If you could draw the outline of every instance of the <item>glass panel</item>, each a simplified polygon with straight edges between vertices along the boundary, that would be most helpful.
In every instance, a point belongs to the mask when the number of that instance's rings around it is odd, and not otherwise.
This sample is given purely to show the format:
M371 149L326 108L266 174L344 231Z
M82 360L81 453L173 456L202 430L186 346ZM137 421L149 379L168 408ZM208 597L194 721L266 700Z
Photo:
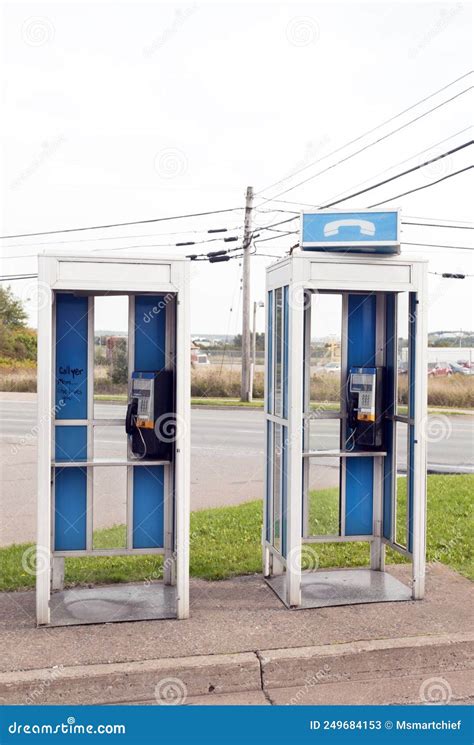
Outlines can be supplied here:
M403 416L407 416L408 388L408 366L409 362L408 345L408 321L409 317L408 310L408 293L398 293L397 308L397 392L396 413Z
M288 286L284 286L283 307L284 320L283 325L283 418L288 419L288 407L289 385L288 372L289 350L289 313L288 290Z
M128 380L128 296L100 296L95 298L94 307L94 418L125 418L125 414Z
M126 548L126 524L127 520L126 509L127 477L127 467L94 467L93 472L93 549L105 549Z
M274 385L274 412L276 416L282 416L282 336L283 330L282 326L283 316L282 288L277 288L274 293L275 297L275 337L274 362L275 366Z
M310 405L311 409L326 410L339 410L341 393L341 344L342 322L342 294L320 293L314 292L311 297L311 320Z
M281 514L281 532L282 536L281 541L281 553L286 559L287 553L287 510L288 485L287 481L288 477L288 428L284 426L282 428L282 441L281 482Z
M282 461L282 427L278 424L274 424L274 459L273 482L273 545L279 551L281 551L281 483Z
M325 419L312 417L309 421L310 436L309 439L309 450L340 450L340 419Z
M406 423L396 422L396 461L397 465L396 472L395 501L395 542L403 547L407 547L407 448L408 426Z
M273 453L273 443L272 439L273 427L273 423L268 420L266 424L267 430L267 453L266 476L267 480L266 487L266 540L271 543L272 533L271 527L272 521L272 511L273 505L272 494L273 496L272 487L272 475Z
M333 457L310 458L309 473L309 507L308 526L309 536L326 535L339 535L340 531L339 525L340 521L340 491L339 480L341 459Z
M125 461L127 458L127 436L125 430L124 425L102 426L103 425L94 427L94 459L121 460ZM110 406L110 408L119 408Z
M273 291L269 291L268 294L267 321L267 331L268 337L266 341L267 345L267 409L269 413L273 413Z

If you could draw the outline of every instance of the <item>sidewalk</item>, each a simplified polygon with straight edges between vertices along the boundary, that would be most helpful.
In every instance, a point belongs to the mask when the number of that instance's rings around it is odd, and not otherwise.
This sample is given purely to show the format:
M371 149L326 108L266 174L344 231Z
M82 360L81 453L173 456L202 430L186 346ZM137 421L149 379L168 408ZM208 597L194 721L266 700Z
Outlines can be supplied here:
M318 703L420 703L425 695L443 695L453 703L466 702L473 696L471 671L474 634L471 630L473 588L468 580L439 564L428 567L427 598L420 602L385 603L288 612L258 575L219 582L191 581L191 618L185 621L158 621L37 629L34 624L34 595L31 591L0 594L0 645L3 651L0 666L0 702L5 703L81 704L96 703L156 703L156 698L175 696L183 703L313 704ZM390 568L392 574L406 583L410 580L408 567L398 565Z

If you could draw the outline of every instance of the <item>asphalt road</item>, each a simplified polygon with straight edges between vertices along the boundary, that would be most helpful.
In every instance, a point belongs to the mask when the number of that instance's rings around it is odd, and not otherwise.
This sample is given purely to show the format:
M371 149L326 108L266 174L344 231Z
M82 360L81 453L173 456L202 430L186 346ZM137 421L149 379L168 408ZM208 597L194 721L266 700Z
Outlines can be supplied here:
M191 494L191 509L197 509L236 504L263 497L264 418L261 410L193 409L192 413ZM0 545L31 540L35 536L36 484L36 402L31 394L19 394L16 401L11 395L0 401L0 466L2 481L2 494L0 504ZM447 417L431 417L428 423L428 449L430 470L445 472L473 472L472 464L474 419L468 416L460 415ZM125 520L125 469L103 467L94 469L94 528L106 527ZM98 427L95 431L95 457L125 457L126 440L123 427ZM311 459L310 488L314 489L337 485L338 479L338 459ZM313 423L311 448L338 448L337 420L321 420ZM122 418L126 412L123 405L97 404L95 418ZM406 440L400 435L398 446L398 460L400 473L406 469Z
M191 417L192 453L214 454L244 460L247 456L262 455L264 447L263 411L245 409L235 410L194 408ZM434 415L428 420L428 467L433 470L451 468L457 470L472 469L474 428L474 419L469 416L458 415L454 416ZM28 438L36 423L36 403L32 401L0 401L0 430L2 438ZM321 449L338 448L338 422L334 420L321 420L312 422L311 447ZM122 427L105 427L97 427L96 438L97 456L101 450L112 450L110 456L118 455L120 451L125 450L125 435ZM125 407L120 404L96 404L95 418L125 418ZM402 469L406 458L406 439L401 431L398 438L399 465Z

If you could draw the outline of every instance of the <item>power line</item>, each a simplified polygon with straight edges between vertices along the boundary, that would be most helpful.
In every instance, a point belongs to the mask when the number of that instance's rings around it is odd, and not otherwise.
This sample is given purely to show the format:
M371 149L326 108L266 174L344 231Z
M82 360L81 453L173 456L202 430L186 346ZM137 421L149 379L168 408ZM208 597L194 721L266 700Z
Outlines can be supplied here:
M471 165L464 168L449 174L437 180L425 185L420 186L402 193L395 196L370 205L369 204L369 209L386 203L402 197L415 192L429 188L435 185L460 174L469 170L473 168L474 166Z
M418 246L427 247L435 247L449 249L462 250L466 250L473 251L474 247L466 246L460 246L440 244L424 243L410 242L402 241L402 245Z
M376 126L337 148L329 153L295 171L291 174L273 183L257 192L257 196L263 192L293 177L307 169L328 158L355 143L386 125L447 89L472 74L471 70L422 99Z
M54 241L34 242L11 244L5 244L0 247L2 249L6 248L29 247L46 245L52 247L58 245L66 245L70 244L127 239L149 237L154 238L164 236L185 235L203 233L214 234L212 233L234 232L242 229L243 226L236 226L238 227L226 228L197 229L191 230L175 231L162 233L142 234L129 235L129 234L114 236L104 236L89 238L76 239L61 241Z
M141 248L159 248L182 247L205 244L206 243L219 241L230 242L239 241L239 236L230 236L226 238L214 238L195 241L190 241L162 244L137 244L108 248L106 252L111 252ZM28 258L33 258L38 256L37 252L29 254L25 254L6 256L1 257L3 260ZM91 249L90 253L92 253L103 250L97 248Z
M450 224L431 223L423 222L405 221L401 221L403 225L409 225L431 227L446 228L453 229L474 230L474 226L466 226Z
M287 188L270 198L262 198L267 202L286 193L306 183L331 170L341 164L349 160L370 148L378 144L407 127L451 102L471 90L474 86L470 86L459 93L444 101L390 132L382 136L336 162L330 165L318 172Z
M66 233L90 230L103 229L133 225L156 223L165 221L182 219L194 217L198 217L231 212L244 209L241 206L234 208L229 208L198 213L184 214L174 216L118 223L64 229L31 233L0 236L1 239L5 239L29 237L34 237L44 235L51 235L61 233Z
M450 218L409 216L407 215L407 219L409 220L430 221L428 222L409 222L401 220L403 224L426 225L436 227L445 227L460 228L464 225L470 226L474 226L473 221L462 220L458 220L454 218ZM276 199L274 201L302 207L309 207L318 210L322 208L320 206L310 203ZM294 213L290 210L288 210L289 215ZM440 224L441 223L451 223L450 225ZM465 229L474 229L474 227L469 227Z
M463 279L474 276L474 275L470 274L459 273L441 272L443 273L437 272L428 272L428 274L439 276L440 276L446 279Z
M448 222L461 224L474 225L473 221L467 220L458 220L454 218L425 217L415 216L410 216L406 215L407 219L418 220L434 221L443 222Z
M420 156L436 147L441 145L471 129L472 129L472 125L469 126L442 140L436 143L435 143L413 155L385 169L357 184L353 186L350 190L358 188L358 187L370 182L374 178L383 175L397 167L402 165L419 156ZM349 190L345 189L333 197L332 199L337 199Z
M474 139L467 142L426 161L402 172L379 182L371 186L353 193L348 197L343 197L337 200L329 202L323 206L326 208L331 207L370 191L416 171L432 163L443 159L474 144Z
M38 274L19 274L17 275L6 275L0 276L0 281L12 281L24 279L34 278L38 277Z
M270 241L280 239L289 235L295 234L299 232L300 231L297 230L293 231L286 231L285 233L257 240L255 240L255 244L259 244L262 242Z

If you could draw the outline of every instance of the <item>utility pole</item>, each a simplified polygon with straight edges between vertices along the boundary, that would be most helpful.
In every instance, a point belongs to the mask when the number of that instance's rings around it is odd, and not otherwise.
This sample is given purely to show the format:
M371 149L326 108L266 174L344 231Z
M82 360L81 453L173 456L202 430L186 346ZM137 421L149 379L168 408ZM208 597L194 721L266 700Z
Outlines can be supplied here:
M247 401L251 400L250 382L250 354L251 350L250 335L250 248L252 233L253 186L247 187L245 213L243 243L243 266L242 289L242 305L243 309L242 318L242 369L241 392L241 401Z

